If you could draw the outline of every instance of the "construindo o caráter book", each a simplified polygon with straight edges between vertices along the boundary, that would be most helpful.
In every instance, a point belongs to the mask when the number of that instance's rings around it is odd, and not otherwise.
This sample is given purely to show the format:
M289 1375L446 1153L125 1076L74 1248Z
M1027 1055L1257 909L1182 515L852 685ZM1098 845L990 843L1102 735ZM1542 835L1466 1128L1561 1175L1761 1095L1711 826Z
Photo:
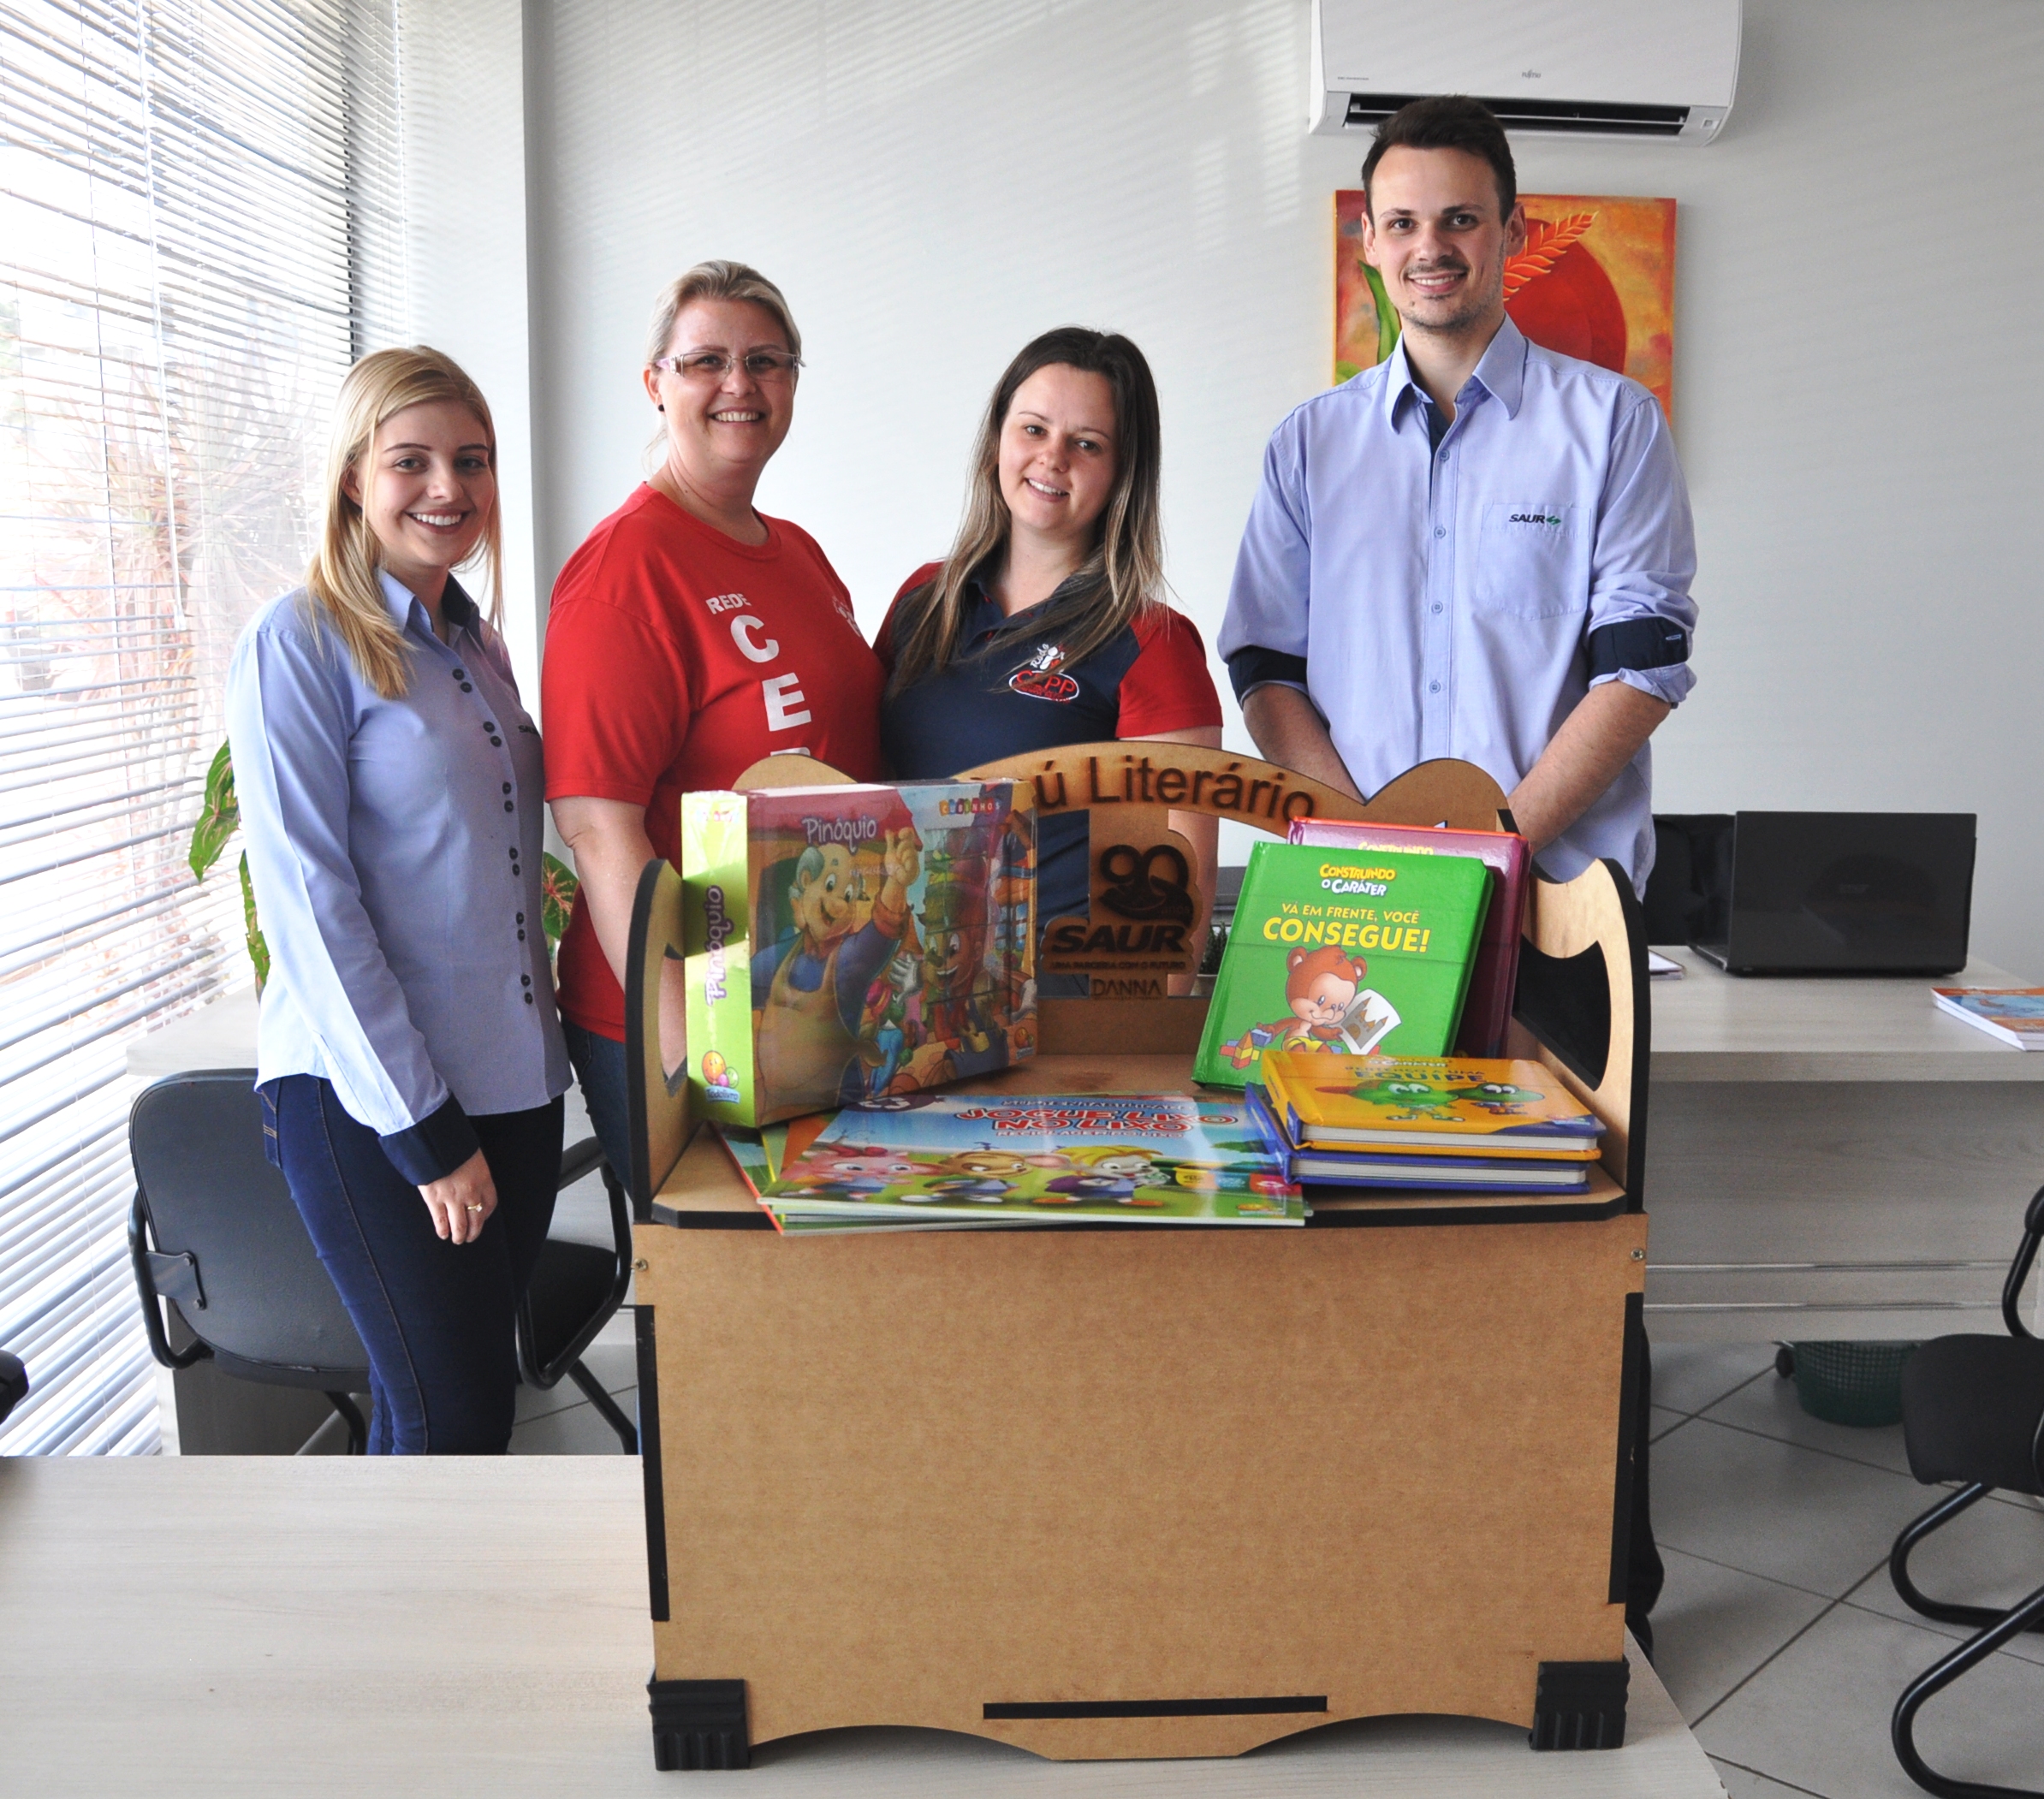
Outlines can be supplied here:
M1264 842L1252 849L1195 1064L1197 1080L1236 1088L1257 1079L1261 1057L1269 1048L1357 1054L1441 1056L1454 1040L1491 888L1491 873L1480 860L1460 857L1394 854Z

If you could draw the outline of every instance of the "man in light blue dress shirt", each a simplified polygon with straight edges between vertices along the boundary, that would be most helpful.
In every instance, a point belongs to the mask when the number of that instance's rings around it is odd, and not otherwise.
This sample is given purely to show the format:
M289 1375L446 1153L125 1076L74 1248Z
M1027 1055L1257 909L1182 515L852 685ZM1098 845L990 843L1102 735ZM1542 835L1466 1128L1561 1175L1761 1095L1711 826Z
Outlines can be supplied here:
M1598 858L1615 858L1643 892L1653 858L1649 736L1689 692L1694 546L1687 495L1666 420L1649 391L1624 376L1530 345L1504 313L1503 268L1526 240L1507 145L1493 116L1472 100L1418 101L1384 126L1365 165L1365 249L1403 323L1400 341L1384 363L1297 407L1274 434L1240 549L1219 644L1256 742L1269 758L1366 797L1418 762L1453 756L1485 767L1508 793L1515 819L1550 876L1567 880Z
M1254 739L1267 757L1365 798L1417 763L1447 756L1474 762L1497 778L1545 873L1566 881L1600 858L1615 858L1643 894L1654 856L1649 737L1690 691L1694 543L1687 494L1666 420L1650 392L1624 376L1530 345L1505 314L1504 266L1527 240L1510 149L1498 121L1477 101L1447 96L1411 103L1381 127L1364 165L1364 248L1402 322L1401 340L1384 363L1298 407L1275 432L1242 543L1219 644ZM1650 1656L1649 1613L1663 1582L1648 1509L1647 1446L1651 1390L1643 1330L1630 1323L1641 1359L1627 1556L1626 1622Z

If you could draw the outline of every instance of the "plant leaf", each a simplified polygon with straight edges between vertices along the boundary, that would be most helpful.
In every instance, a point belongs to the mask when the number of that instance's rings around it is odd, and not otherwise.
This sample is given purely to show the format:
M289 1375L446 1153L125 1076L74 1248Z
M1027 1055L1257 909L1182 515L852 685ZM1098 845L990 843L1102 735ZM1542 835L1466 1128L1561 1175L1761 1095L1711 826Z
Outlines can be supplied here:
M188 862L195 877L202 879L217 859L240 821L229 743L223 740L211 763L206 778L201 812L193 827L188 854Z
M550 852L542 852L543 924L550 947L557 947L569 923L579 888L578 877L567 865Z
M1503 297L1507 302L1530 281L1547 273L1596 220L1596 213L1574 214L1555 223L1529 220L1526 249L1507 260L1503 276Z
M254 969L257 992L259 996L269 976L270 962L266 943L258 926L255 901L247 855L245 851L240 858L239 873L242 897L247 946Z

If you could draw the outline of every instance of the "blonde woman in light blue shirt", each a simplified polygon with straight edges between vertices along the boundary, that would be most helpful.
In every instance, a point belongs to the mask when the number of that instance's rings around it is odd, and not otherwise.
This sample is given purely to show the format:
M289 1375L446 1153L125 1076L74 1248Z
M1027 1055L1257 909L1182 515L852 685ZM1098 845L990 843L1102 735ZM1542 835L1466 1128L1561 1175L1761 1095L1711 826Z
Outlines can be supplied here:
M323 533L305 585L261 610L237 641L228 679L229 737L253 883L272 965L260 1007L258 1083L275 1126L274 1155L371 1357L371 1453L501 1452L508 1445L515 1389L514 1311L545 1239L558 1175L567 1061L553 1000L541 911L542 757L538 733L521 706L502 640L453 573L478 555L495 589L498 534L495 436L484 396L449 358L419 348L378 352L357 363L344 382L330 446Z

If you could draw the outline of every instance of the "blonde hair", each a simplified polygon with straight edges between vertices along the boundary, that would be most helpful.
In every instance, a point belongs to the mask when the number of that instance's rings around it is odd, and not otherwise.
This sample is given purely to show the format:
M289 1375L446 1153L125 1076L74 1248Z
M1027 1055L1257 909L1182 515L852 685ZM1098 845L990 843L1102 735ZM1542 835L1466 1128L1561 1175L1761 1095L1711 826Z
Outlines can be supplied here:
M1118 471L1090 554L1073 578L1072 590L1027 626L1031 634L1064 632L1067 668L1082 662L1165 600L1160 494L1161 432L1154 379L1139 348L1125 336L1069 325L1044 333L1019 352L995 386L977 439L965 513L951 549L935 577L902 598L889 693L897 694L945 668L958 656L971 579L1006 557L1012 520L999 484L1000 436L1019 386L1041 368L1059 364L1103 377L1114 395ZM1004 639L998 634L985 653L993 655Z
M345 491L344 479L352 468L366 488L365 459L372 453L377 430L390 418L411 406L449 401L472 413L484 430L492 472L496 470L496 449L492 416L479 389L450 357L424 346L376 351L355 363L342 382L330 435L324 480L324 525L306 574L306 587L342 639L360 674L386 699L397 698L407 690L410 656L401 629L393 620L377 578L383 552L359 504ZM501 510L493 498L480 546L490 621L501 628Z
M661 294L650 324L645 361L648 368L666 353L677 317L686 306L698 301L744 302L759 306L775 318L785 336L787 350L799 359L802 341L785 296L775 283L747 264L715 258L698 264L670 283Z

